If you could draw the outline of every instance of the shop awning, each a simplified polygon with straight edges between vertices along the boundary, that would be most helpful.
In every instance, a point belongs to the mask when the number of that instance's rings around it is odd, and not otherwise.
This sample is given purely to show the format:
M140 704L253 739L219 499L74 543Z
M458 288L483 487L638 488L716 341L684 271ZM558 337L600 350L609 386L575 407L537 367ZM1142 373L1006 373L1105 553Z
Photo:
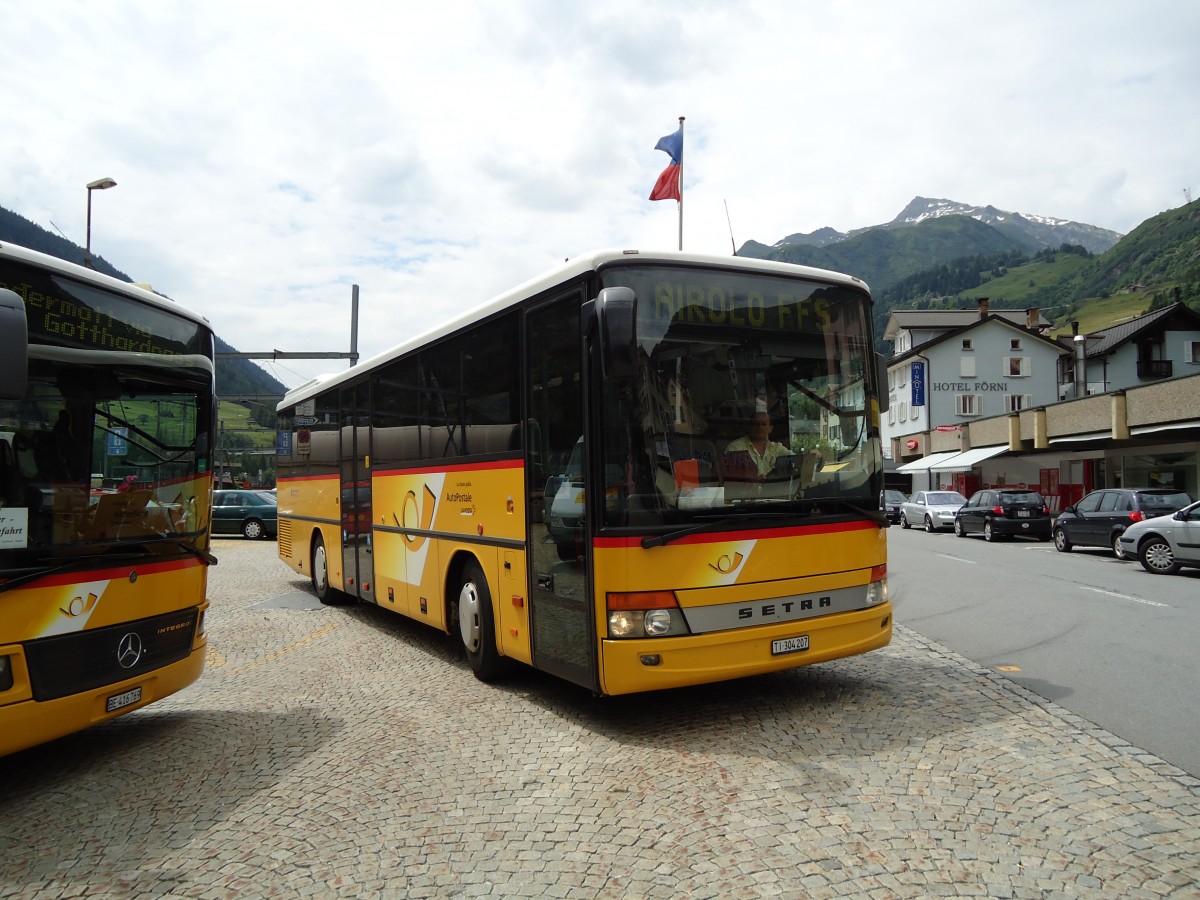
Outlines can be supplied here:
M1131 435L1138 435L1149 434L1162 431L1179 430L1200 428L1200 419L1193 419L1155 425L1149 426L1135 427L1131 428Z
M980 462L1008 451L1008 445L997 445L987 447L975 448L959 453L946 460L931 466L931 470L942 472L961 472L970 471L972 467Z
M952 451L932 454L901 466L895 470L899 473L911 473L928 470L931 466L944 461L952 457L960 455L958 451Z
M1093 433L1072 435L1053 438L1049 439L1049 444L1098 441L1111 439L1112 435L1111 431L1102 431Z

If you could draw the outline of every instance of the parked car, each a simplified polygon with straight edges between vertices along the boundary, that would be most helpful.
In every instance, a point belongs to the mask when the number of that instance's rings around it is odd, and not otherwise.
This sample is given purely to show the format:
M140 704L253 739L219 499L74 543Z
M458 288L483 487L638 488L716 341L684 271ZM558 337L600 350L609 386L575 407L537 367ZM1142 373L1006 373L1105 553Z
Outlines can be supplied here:
M580 551L584 506L583 463L583 441L580 437L574 446L567 463L565 472L550 477L547 481L544 494L545 510L544 518L548 533L556 546L560 559L567 561L575 560Z
M1034 537L1042 541L1049 541L1051 534L1051 518L1048 506L1039 492L1027 489L986 489L976 492L957 512L954 519L954 532L960 537L980 533L989 542L1001 537L1021 536Z
M1147 571L1153 574L1175 574L1184 566L1200 567L1200 501L1168 515L1151 518L1130 525L1119 537L1124 558L1136 557Z
M240 534L249 539L274 538L277 533L277 504L275 496L266 492L247 489L227 490L214 490L211 529L214 534Z
M902 528L906 529L916 522L922 524L927 532L953 527L955 515L960 507L967 502L966 498L957 491L936 490L932 491L918 491L907 501L901 505L899 521Z
M1124 551L1120 537L1129 526L1146 519L1171 514L1191 503L1193 498L1187 492L1164 488L1147 488L1110 488L1093 491L1075 504L1064 509L1055 520L1053 535L1056 548L1062 552L1069 552L1076 546L1108 547L1118 559L1124 558Z
M881 509L883 509L889 522L898 522L900 518L901 505L908 500L907 496L898 490L889 489L883 491L881 495Z

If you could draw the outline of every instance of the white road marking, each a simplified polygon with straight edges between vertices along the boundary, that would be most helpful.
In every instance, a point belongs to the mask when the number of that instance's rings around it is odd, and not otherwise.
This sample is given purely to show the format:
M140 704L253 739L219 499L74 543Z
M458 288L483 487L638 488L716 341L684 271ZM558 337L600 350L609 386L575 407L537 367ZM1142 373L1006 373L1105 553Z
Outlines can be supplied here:
M1153 606L1160 607L1169 608L1169 604L1114 592L1098 588L1079 585L1080 589L1094 592L1119 599L1128 600Z
M938 555L944 558L960 562L971 564L977 564L977 561L962 558L943 553L938 553Z

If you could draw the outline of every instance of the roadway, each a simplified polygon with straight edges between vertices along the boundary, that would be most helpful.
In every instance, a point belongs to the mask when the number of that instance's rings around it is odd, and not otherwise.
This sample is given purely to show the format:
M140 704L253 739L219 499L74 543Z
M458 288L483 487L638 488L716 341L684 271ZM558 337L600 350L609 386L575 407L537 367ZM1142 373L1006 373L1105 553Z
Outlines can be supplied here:
M1187 570L1176 576L1151 576L1135 561L1119 562L1106 550L1079 548L1064 555L1051 544L1022 539L986 543L979 535L960 539L950 532L929 532L889 528L889 581L897 621L1195 775L1200 777L1200 723L1193 710L1200 693L1200 667L1197 663L1197 638L1200 634L1200 570Z

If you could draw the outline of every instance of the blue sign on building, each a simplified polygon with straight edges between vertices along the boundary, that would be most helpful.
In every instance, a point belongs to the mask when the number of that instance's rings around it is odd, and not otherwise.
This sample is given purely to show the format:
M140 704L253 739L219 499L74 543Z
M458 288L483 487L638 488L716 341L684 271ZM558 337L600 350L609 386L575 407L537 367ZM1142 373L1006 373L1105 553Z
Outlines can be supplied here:
M914 361L912 364L911 375L911 381L912 395L911 406L916 407L923 407L925 404L925 363L922 361Z

